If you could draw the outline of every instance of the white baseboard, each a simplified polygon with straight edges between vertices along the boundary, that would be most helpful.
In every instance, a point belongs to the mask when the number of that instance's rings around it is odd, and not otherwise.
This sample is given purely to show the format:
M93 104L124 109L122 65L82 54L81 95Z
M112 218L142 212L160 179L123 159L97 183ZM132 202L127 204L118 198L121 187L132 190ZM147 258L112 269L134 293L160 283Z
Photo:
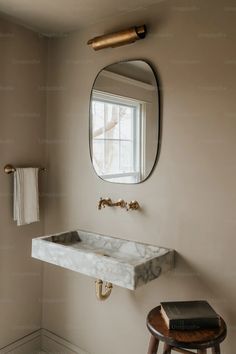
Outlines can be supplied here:
M22 338L7 346L1 349L0 350L0 354L40 354L41 348L41 330L39 330L35 332Z
M45 329L41 329L37 331L24 337L5 347L0 350L0 354L41 354L45 353L50 354L89 354L78 347L74 345L62 338Z
M42 350L49 354L89 354L80 348L74 345L62 338L42 328L41 333L41 346Z

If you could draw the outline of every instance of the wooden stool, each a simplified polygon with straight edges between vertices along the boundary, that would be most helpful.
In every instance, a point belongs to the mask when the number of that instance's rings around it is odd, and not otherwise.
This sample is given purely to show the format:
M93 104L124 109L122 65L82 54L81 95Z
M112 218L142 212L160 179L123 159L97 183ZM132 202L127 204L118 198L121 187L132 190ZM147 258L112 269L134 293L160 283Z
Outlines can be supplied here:
M225 339L227 332L227 328L225 322L221 317L221 326L216 329L206 329L191 331L169 330L166 325L164 320L161 315L160 310L161 306L159 306L150 311L147 317L147 327L151 333L151 337L149 345L148 354L156 354L158 350L159 341L164 341L164 347L163 354L171 354L172 350L185 354L195 354L188 349L196 349L198 354L206 354L208 349L212 348L212 354L220 354L220 343Z

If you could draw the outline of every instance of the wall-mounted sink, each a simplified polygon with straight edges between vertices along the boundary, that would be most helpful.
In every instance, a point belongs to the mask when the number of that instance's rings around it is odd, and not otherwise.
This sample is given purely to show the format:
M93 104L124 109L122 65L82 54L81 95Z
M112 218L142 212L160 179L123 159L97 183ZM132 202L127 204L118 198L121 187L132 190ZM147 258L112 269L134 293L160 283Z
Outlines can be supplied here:
M77 230L53 235L35 238L32 241L32 257L96 278L133 290L142 285L158 277L163 273L173 268L174 258L174 251L170 249L112 237L102 235L81 230Z

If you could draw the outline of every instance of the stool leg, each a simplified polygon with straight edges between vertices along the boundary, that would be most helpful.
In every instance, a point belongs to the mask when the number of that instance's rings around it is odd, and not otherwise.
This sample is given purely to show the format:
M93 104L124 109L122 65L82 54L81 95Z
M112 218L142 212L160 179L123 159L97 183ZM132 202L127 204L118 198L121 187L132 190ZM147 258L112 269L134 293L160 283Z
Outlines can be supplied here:
M197 352L197 354L207 354L207 349L198 349Z
M151 336L149 344L148 353L146 354L156 354L158 350L159 342L159 340L152 335Z
M171 354L171 349L173 348L169 345L165 343L164 346L163 354Z
M215 345L212 349L212 354L220 354L221 353L220 349L220 345L218 344L219 345Z

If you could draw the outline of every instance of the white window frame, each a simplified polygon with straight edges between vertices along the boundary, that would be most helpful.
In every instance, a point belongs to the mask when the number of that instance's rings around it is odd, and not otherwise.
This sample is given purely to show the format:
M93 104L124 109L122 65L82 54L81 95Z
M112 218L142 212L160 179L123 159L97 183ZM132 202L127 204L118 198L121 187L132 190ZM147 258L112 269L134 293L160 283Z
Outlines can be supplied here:
M136 120L136 124L137 124L135 128L136 132L136 139L134 136L133 145L134 143L133 150L135 156L133 160L133 171L129 172L109 174L100 174L100 177L106 180L112 180L117 178L128 177L134 177L135 182L139 182L143 178L145 166L144 163L145 159L144 158L145 150L144 152L145 140L145 123L146 103L142 101L128 97L121 96L102 91L97 90L93 90L92 98L91 102L96 101L108 102L125 106L125 105L135 107L137 113ZM91 149L93 149L93 142L91 145ZM135 171L135 166L136 164L137 171ZM92 141L94 140L92 136ZM122 140L121 138L117 140Z

